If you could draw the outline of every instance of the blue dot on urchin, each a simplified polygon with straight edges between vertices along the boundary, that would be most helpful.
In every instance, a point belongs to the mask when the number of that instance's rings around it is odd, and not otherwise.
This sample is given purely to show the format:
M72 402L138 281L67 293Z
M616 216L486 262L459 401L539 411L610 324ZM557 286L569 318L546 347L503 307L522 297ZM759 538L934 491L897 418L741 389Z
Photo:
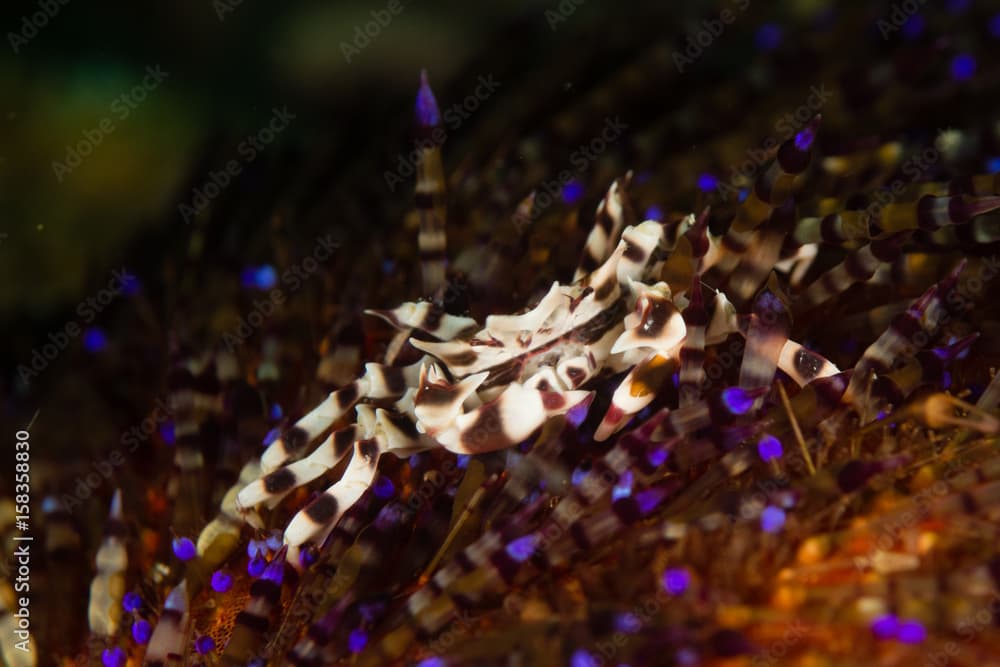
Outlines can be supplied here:
M767 506L761 514L761 528L767 533L775 533L781 530L785 523L786 518L786 514L784 510L775 506Z
M264 572L268 561L258 556L250 559L247 566L247 571L250 576L254 578L259 578Z
M691 577L690 572L685 568L669 568L664 571L662 578L662 585L665 591L672 595L679 595L685 592L689 588Z
M83 345L85 350L93 354L100 352L106 348L108 343L107 337L103 330L97 327L92 327L85 330L83 338Z
M697 179L697 185L699 189L705 192L712 192L718 187L718 180L716 176L708 172L702 172Z
M766 433L757 443L758 454L762 460L766 462L772 460L780 458L783 454L783 448L781 442L775 437Z
M895 638L899 628L899 621L896 616L890 614L886 614L877 617L871 621L870 628L876 639L885 640Z
M176 441L175 426L173 421L167 421L159 427L159 434L164 443L168 445L173 445Z
M102 653L102 664L106 667L124 667L127 661L127 657L123 649L119 647L106 648Z
M232 588L233 582L233 576L224 570L218 570L211 576L211 586L214 591L221 593L227 592Z
M353 653L359 653L367 645L368 639L367 633L359 627L351 632L348 638L348 648Z
M210 653L214 650L216 645L214 639L211 637L206 635L198 638L195 642L195 649L197 653L202 655Z
M142 605L142 598L136 593L130 591L123 596L122 603L123 609L128 612L134 612L139 610Z
M172 548L175 555L179 559L183 561L188 561L193 559L197 554L197 550L195 545L191 539L186 537L175 537L172 542Z
M659 206L654 204L648 207L645 212L644 218L647 220L654 220L660 222L664 219L664 214L663 209Z
M732 413L738 415L746 414L751 408L753 404L753 400L745 390L739 387L730 387L723 390L722 395L722 400L726 408Z
M132 638L139 644L146 644L149 640L152 633L152 629L149 623L143 619L139 619L134 622L131 629Z
M510 557L518 562L523 562L529 558L534 552L538 540L536 534L531 534L517 539L508 544L505 550Z
M392 497L395 492L395 487L392 481L385 475L380 475L376 480L373 487L373 491L376 496L381 499L387 499Z
M445 667L446 664L443 658L436 656L432 656L421 661L417 663L416 667Z
M570 659L570 667L597 667L600 665L594 655L582 648L576 650L572 655Z
M896 639L902 643L909 644L918 644L924 642L927 637L927 632L924 626L918 620L907 620L900 623L896 634Z
M269 265L262 265L256 269L254 278L255 286L261 290L269 290L277 284L277 272L273 266Z
M573 206L581 200L584 194L584 188L581 182L577 180L572 180L565 184L562 190L562 197L566 205Z
M922 15L916 14L906 20L902 27L902 33L908 40L913 40L919 37L923 32L926 26L926 21Z
M755 44L758 50L765 51L771 51L777 48L780 44L783 37L783 33L779 25L769 23L761 26L758 30L755 37Z
M976 59L970 54L966 53L962 53L955 56L951 62L951 77L957 81L965 81L972 78L976 70Z

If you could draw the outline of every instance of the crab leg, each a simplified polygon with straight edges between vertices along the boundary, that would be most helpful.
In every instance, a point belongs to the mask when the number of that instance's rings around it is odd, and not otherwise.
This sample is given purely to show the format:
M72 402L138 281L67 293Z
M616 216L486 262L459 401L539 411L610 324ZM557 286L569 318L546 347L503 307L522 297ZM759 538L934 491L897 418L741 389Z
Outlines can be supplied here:
M333 432L312 454L305 458L272 471L242 488L237 497L237 506L241 508L252 508L263 504L272 509L285 495L295 488L305 485L335 467L352 448L355 443L363 437L364 430L358 423Z
M420 431L432 436L451 425L456 417L461 414L463 403L478 389L489 373L484 372L468 376L455 384L448 383L436 364L422 365L417 391L414 397L413 412L417 420L416 428Z
M299 459L305 452L306 446L345 414L360 401L367 398L376 399L401 397L409 386L413 386L417 381L423 360L409 366L397 367L374 363L365 363L365 372L360 378L340 389L329 394L327 398L299 420L268 447L261 457L262 472L269 473L291 460Z
M326 399L301 418L270 445L261 456L261 467L263 472L267 473L271 472L288 461L300 457L309 443L332 425L368 393L371 384L366 375L346 386L329 394Z
M805 289L801 295L807 307L815 307L844 292L853 285L869 281L880 267L890 265L900 256L902 244L910 237L911 232L905 231L900 233L885 235L855 250L851 251L843 261L821 275Z
M619 235L625 227L634 223L637 218L625 192L631 179L631 173L625 177L617 179L611 185L606 195L598 205L594 225L588 235L580 261L573 278L574 283L579 282L606 260L617 243Z
M305 566L301 558L301 551L307 542L320 547L342 516L371 484L376 474L378 459L388 449L383 436L377 434L373 438L355 442L353 454L341 479L312 501L292 518L285 531L284 538L288 547L288 561L300 572Z
M405 303L391 310L364 310L365 314L379 317L400 331L407 331L413 329L423 331L442 341L447 341L467 333L471 333L477 326L476 321L471 318L452 315L445 312L443 306L431 301Z

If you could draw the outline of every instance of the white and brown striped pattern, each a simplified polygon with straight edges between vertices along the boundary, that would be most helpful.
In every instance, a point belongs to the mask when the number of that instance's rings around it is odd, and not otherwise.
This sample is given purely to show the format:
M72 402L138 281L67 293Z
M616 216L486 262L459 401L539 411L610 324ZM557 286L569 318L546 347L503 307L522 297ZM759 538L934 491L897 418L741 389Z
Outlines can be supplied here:
M617 243L619 236L624 228L635 223L636 218L625 193L631 179L631 173L625 177L614 181L605 196L598 205L594 224L587 238L579 264L574 274L573 281L578 282L592 272L606 260Z
M186 649L189 620L189 601L186 581L182 581L168 595L147 647L143 664L147 667L168 667L182 665Z
M478 326L475 320L471 318L452 315L445 312L443 307L435 302L425 301L413 303L405 303L392 310L366 310L365 314L376 316L381 318L400 331L414 329L428 333L439 340L446 341L451 340L464 334L472 333Z
M121 489L116 489L111 504L108 520L105 526L105 536L96 554L96 574L91 583L88 611L89 626L92 634L101 637L112 637L117 633L120 623L122 610L121 602L125 592L125 573L128 563L128 556L125 544L127 532L122 509Z
M294 567L301 570L304 566L300 556L302 548L307 545L321 546L342 516L371 484L376 474L379 457L387 450L386 437L376 432L375 437L355 442L353 454L340 480L318 496L292 518L285 530L285 541L288 546L288 561Z

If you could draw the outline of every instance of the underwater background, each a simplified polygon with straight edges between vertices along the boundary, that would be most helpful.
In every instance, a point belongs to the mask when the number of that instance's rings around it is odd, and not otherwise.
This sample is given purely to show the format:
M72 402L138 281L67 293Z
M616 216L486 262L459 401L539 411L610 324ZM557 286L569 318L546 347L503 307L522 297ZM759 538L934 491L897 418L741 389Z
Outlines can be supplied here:
M0 485L4 538L3 657L7 664L141 664L179 582L190 582L180 655L162 664L326 664L794 665L1000 664L998 514L994 370L1000 351L994 260L1000 243L1000 3L980 1L848 3L817 0L619 3L598 1L253 3L246 0L129 4L42 0L0 6L4 43L0 71L0 434L10 444ZM748 323L763 315L762 294L779 294L791 320L782 334L839 371L878 372L888 379L855 380L829 417L784 368L771 370L765 404L672 434L689 443L657 460L663 414L684 405L678 366L642 377L650 401L615 427L649 445L590 506L595 525L572 522L551 556L539 556L538 539L553 510L627 438L598 438L631 365L588 377L589 411L558 417L516 444L519 454L445 451L382 458L368 493L305 571L284 566L283 528L344 471L341 463L265 512L260 524L226 522L227 543L205 554L228 491L265 477L241 474L330 392L350 385L369 361L397 367L420 360L415 345L363 311L428 300L455 318L523 313L554 283L573 284L615 189L625 193L616 231L649 219L663 224L661 279L676 298L704 278L706 304L721 289ZM446 187L434 204L447 211L447 282L428 291L418 174L439 158ZM770 333L745 323L705 347L706 404L748 381L738 359ZM18 534L32 534L30 653L15 647ZM928 338L880 367L864 352L909 312ZM499 586L461 551L487 538L502 558L527 564ZM943 305L956 289L968 305L937 321L926 309L928 289ZM30 500L21 503L16 453L30 439ZM185 421L198 436L197 473L181 460ZM453 607L416 612L415 592L432 589ZM448 566L472 577L454 589L432 582ZM655 491L656 505L621 519L641 491ZM708 262L728 234L735 268ZM423 490L429 495L411 515L386 514ZM692 331L691 292L672 304ZM239 615L265 597L262 627ZM323 648L288 657L312 633ZM725 457L744 450L753 456L736 467ZM236 585L215 587L218 572L232 574ZM429 157L428 126L441 128ZM740 248L730 231L753 233ZM606 261L613 240L592 259Z

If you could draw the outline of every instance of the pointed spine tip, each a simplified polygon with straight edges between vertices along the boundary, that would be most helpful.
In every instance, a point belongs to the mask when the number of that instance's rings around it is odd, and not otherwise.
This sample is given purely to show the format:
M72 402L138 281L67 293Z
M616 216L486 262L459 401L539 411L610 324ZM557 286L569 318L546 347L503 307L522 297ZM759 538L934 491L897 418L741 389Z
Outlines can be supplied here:
M183 613L187 611L188 604L188 600L186 580L183 580L180 584L175 587L168 596L164 604L164 609L172 610Z
M116 489L113 496L110 508L109 517L117 519L123 518L121 489Z
M287 544L282 546L267 567L261 578L272 582L278 585L282 583L288 546Z
M431 128L440 126L441 120L439 108L433 92L430 86L426 70L422 68L420 85L416 99L415 110L418 125L424 128Z

